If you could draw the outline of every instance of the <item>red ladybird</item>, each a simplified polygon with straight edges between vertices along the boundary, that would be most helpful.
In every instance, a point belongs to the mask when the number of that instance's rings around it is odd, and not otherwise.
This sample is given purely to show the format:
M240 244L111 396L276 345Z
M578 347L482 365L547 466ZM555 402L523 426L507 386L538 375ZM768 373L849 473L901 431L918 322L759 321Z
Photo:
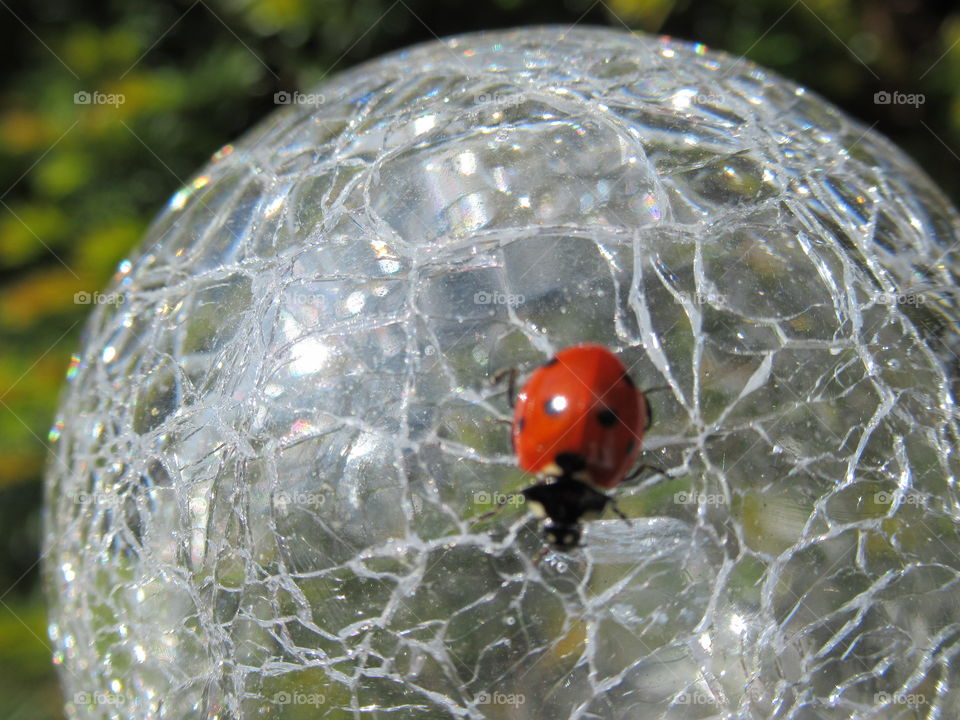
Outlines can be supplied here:
M521 491L533 512L546 520L545 537L556 549L565 550L578 546L580 537L580 519L603 511L612 500L597 488L610 489L622 482L639 455L644 434L653 420L645 393L636 387L622 362L605 347L595 344L580 344L562 350L532 374L519 393L515 408L512 436L519 466L528 472L548 476L549 480Z

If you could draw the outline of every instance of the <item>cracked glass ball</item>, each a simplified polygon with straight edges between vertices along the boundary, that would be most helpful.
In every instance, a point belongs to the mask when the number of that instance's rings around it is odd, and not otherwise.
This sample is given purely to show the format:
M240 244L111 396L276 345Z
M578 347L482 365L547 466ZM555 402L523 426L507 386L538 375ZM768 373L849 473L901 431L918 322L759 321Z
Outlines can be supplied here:
M957 214L917 166L888 141L803 88L741 59L679 41L598 29L527 28L448 39L405 50L334 76L310 94L296 94L176 193L96 306L73 361L51 441L55 455L46 484L45 572L51 608L49 628L71 718L766 718L939 717L960 707L957 502ZM533 560L543 546L538 527L514 492L530 484L511 451L507 393L490 379L510 366L525 374L563 348L588 341L611 349L640 387L667 386L649 398L655 419L639 458L668 472L612 491L628 522L609 515L584 523L582 547Z

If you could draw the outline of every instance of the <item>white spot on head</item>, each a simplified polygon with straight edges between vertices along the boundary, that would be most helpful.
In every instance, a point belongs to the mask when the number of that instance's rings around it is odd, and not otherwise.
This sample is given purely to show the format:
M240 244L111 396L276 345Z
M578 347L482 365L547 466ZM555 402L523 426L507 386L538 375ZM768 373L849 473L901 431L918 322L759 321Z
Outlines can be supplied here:
M539 519L543 519L547 517L546 509L542 503L532 500L527 500L527 506L530 513Z
M562 470L557 463L551 462L541 468L539 472L544 475L551 476L559 476L563 474Z

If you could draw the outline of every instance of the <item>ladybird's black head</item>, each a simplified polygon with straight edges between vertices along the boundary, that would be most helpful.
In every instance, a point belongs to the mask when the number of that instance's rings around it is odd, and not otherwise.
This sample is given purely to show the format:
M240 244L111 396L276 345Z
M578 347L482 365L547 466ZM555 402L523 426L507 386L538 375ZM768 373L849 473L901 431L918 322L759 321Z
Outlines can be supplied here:
M559 551L566 551L571 550L579 546L581 532L579 526L575 524L569 524L547 523L544 528L544 534L546 542L550 544L553 548Z
M544 533L546 542L558 551L568 551L578 547L581 535L581 519L601 514L611 499L587 484L565 474L544 483L538 483L519 492L525 497L530 511L545 520ZM576 457L568 456L562 459L571 467L578 467Z
M567 478L571 478L577 473L586 468L586 461L582 455L575 453L566 452L564 453L558 453L555 457L555 462L560 468L562 472L561 477Z

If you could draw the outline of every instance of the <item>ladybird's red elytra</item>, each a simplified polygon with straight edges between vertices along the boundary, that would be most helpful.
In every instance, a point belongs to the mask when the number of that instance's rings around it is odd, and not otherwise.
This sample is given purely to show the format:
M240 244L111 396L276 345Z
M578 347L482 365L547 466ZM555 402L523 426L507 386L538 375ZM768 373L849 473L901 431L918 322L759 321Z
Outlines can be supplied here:
M566 474L587 481L600 488L609 489L621 482L636 461L648 423L649 411L645 394L637 389L622 362L607 348L594 344L581 344L561 350L548 362L533 372L519 393L514 413L513 438L519 466L530 473L558 476Z
M555 549L566 550L579 545L581 519L601 513L612 500L601 490L613 488L624 480L640 453L642 439L652 420L645 393L637 388L622 362L608 348L595 344L581 344L563 349L532 373L517 396L513 420L512 439L520 468L547 480L521 491L532 512L545 518L545 538Z

